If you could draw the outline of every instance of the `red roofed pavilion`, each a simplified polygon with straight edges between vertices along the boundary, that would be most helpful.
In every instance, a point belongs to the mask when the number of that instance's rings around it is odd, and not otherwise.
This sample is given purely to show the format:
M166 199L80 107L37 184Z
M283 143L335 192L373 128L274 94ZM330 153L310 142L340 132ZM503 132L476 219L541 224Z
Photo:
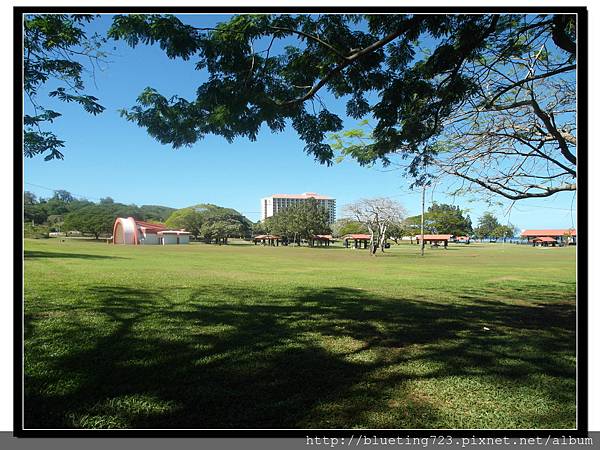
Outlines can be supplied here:
M557 243L564 244L576 244L576 229L572 228L570 229L558 229L536 230L525 230L521 233L521 237L526 238L528 242L532 242L536 238L553 238Z
M437 234L439 235L431 234L426 234L424 235L416 235L417 243L420 243L421 237L425 243L429 243L435 245L443 244L444 248L446 248L449 240L454 236L450 234Z
M534 246L538 245L543 246L555 246L557 242L554 238L548 237L537 237L532 239L533 244Z
M342 237L342 239L346 248L350 247L349 241L354 241L353 248L364 248L366 249L371 239L371 234L347 234Z

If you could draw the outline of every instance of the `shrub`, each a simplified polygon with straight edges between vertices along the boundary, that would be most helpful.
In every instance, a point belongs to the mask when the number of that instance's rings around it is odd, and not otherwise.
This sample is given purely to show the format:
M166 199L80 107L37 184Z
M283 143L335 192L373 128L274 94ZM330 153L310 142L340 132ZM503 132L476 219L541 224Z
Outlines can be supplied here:
M24 237L34 239L45 239L49 238L49 227L44 225L32 225L29 223L24 224Z

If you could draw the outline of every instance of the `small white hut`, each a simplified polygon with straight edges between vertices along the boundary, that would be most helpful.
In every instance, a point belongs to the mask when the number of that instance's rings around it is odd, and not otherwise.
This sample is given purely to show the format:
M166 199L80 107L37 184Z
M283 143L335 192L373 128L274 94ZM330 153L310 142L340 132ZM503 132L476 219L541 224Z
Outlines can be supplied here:
M163 245L180 244L189 244L189 238L190 232L171 230L164 230L166 231L161 231L157 233L159 237L159 243Z

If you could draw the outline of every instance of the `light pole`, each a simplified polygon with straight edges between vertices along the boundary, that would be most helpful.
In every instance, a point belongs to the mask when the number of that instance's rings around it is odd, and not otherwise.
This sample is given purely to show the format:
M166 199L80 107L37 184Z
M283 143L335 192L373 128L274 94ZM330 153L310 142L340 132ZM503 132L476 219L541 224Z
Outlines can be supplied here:
M424 224L425 204L425 184L423 184L422 195L422 204L421 225L421 255L423 258L424 254L424 250L425 246L424 239Z

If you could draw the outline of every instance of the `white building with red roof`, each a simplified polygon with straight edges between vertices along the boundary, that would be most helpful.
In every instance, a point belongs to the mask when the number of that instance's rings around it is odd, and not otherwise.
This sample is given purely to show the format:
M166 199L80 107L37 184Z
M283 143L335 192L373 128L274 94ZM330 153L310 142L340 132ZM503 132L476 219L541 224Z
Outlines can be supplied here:
M261 199L261 221L276 214L280 211L288 207L296 205L305 202L311 198L315 199L319 205L325 207L329 214L329 222L330 224L334 222L336 218L336 200L330 197L311 192L307 192L302 194L276 194Z
M183 230L173 230L168 228L162 224L139 221L132 217L126 218L117 218L113 227L113 244L146 245L159 245L188 244L190 233Z

